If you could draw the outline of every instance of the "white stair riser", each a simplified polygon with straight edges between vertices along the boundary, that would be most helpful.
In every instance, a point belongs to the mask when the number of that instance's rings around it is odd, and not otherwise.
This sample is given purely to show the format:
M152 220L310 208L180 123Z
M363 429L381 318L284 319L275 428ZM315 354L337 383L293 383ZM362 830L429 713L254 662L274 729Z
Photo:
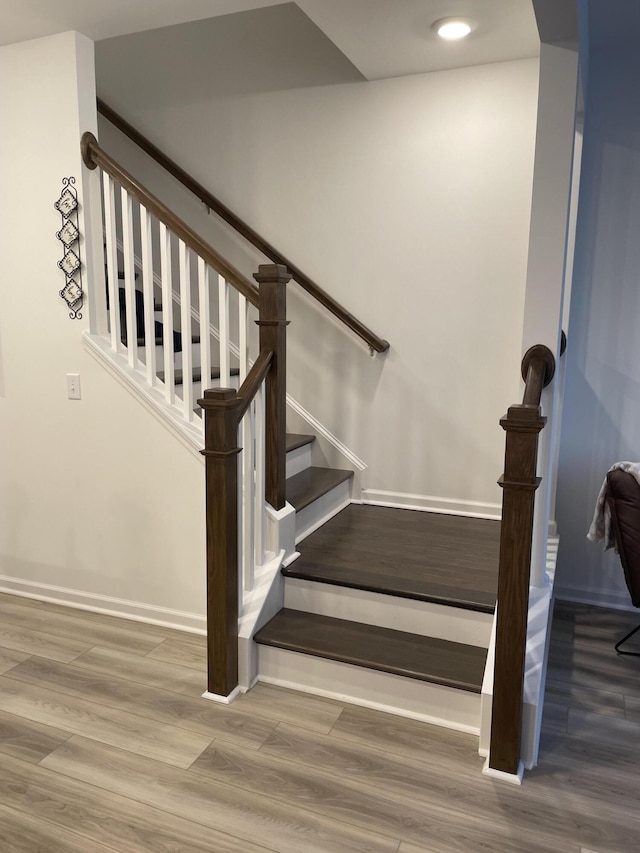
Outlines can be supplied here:
M348 505L351 501L351 481L347 480L329 491L303 509L296 512L296 544L305 538Z
M479 694L370 669L268 646L260 645L258 655L258 679L276 685L334 698L340 701L377 709L446 727L479 734L481 696Z
M288 577L285 581L285 608L308 612L451 641L484 648L488 648L494 615L459 608L333 585Z
M286 478L290 478L310 467L311 467L311 443L290 451L286 455Z

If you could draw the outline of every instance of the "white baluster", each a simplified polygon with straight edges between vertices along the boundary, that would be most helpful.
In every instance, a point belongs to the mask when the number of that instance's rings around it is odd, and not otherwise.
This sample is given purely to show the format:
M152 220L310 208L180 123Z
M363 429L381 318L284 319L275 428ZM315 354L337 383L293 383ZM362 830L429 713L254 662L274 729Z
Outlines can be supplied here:
M230 388L229 345L229 286L224 277L219 274L218 279L219 315L220 373L220 387L226 388Z
M171 236L164 224L160 222L160 244L161 266L162 298L164 371L165 398L171 405L175 399L175 376L173 330L173 304L171 258Z
M183 415L189 423L194 417L193 404L193 365L191 319L191 294L190 253L185 243L180 239L179 246L180 309L181 313L182 363L183 393Z
M151 218L144 206L140 204L141 244L142 276L143 284L144 310L146 376L148 382L152 387L156 385L156 361L155 334L153 258L152 231Z
M254 543L255 531L255 497L254 493L255 449L254 439L255 433L255 403L252 401L241 423L242 457L241 461L243 497L242 529L241 533L242 543L242 572L245 590L249 591L253 589L254 583L255 553Z
M241 383L246 378L249 367L248 348L248 302L243 294L238 293L238 311L239 333L238 337L239 343L239 378Z
M105 225L105 246L109 299L109 320L111 344L113 351L118 352L121 348L121 338L117 258L117 243L115 197L115 183L107 173L103 172L104 221Z
M199 311L200 321L200 344L202 388L202 396L210 384L212 369L211 339L210 330L210 285L209 268L202 258L198 258Z
M255 399L255 491L254 495L255 505L255 534L254 549L256 565L262 565L264 561L265 538L264 527L265 505L265 461L266 457L265 448L265 385L263 381Z
M137 367L137 332L135 286L135 274L133 228L133 219L132 198L123 187L121 191L122 222L123 234L124 281L125 293L125 310L127 333L127 357L129 366L133 368Z

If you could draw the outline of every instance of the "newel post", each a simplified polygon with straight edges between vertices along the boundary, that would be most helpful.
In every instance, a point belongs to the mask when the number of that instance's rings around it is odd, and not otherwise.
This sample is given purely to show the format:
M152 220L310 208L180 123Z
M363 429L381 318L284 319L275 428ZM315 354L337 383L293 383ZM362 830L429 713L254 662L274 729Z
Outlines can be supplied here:
M503 490L503 502L499 562L498 596L493 697L489 768L517 776L519 768L524 674L529 598L530 570L535 492L540 481L536 474L538 435L547 420L541 415L539 406L523 404L510 407L507 414L500 422L506 433L505 468L499 483Z
M211 389L204 392L204 398L198 401L204 411L205 427L205 448L202 452L206 461L206 530L207 552L207 649L208 669L207 692L211 697L227 702L238 686L238 493L237 455L240 451L237 440L238 423L237 412L240 401L234 389Z
M258 283L260 292L259 307L259 350L271 350L274 354L271 368L265 382L266 405L265 410L266 427L265 444L266 465L265 480L265 499L276 511L285 507L286 407L286 306L286 286L291 277L284 265L270 264L260 266L254 277Z

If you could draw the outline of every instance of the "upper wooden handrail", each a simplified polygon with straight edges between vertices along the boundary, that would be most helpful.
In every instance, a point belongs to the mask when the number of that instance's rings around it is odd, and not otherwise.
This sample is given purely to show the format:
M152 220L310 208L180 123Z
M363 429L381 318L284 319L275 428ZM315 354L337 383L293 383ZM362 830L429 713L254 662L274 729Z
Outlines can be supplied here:
M261 236L183 169L103 101L98 98L97 103L98 111L109 121L201 200L209 210L212 210L274 263L286 267L295 281L330 312L366 342L372 350L381 353L389 349L389 342L378 336L341 305Z
M259 303L259 296L257 287L245 277L207 243L187 224L174 213L100 147L94 135L86 131L82 136L81 147L84 162L88 168L93 169L99 166L116 180L139 202L153 215L181 239L190 248L200 256L251 302L256 308Z

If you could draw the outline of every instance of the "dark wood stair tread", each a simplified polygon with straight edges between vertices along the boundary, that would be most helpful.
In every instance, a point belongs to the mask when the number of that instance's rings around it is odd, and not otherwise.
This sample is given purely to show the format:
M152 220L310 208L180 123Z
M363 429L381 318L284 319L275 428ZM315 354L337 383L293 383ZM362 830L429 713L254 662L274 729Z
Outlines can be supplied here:
M255 635L257 643L439 684L480 694L487 652L486 649L436 638L417 635L381 627L294 610L283 609Z
M314 467L310 467L286 480L286 499L298 512L304 508L336 486L352 478L354 473L348 470Z
M315 441L315 436L302 434L287 433L286 438L286 452L289 452L312 443Z
M301 557L282 572L285 576L420 600L488 613L495 610L500 522L392 508L352 504L307 538L301 546Z
M175 369L174 385L183 385L184 377L182 369ZM200 382L202 379L201 367L192 368L192 382ZM211 379L216 380L220 379L220 367L211 367ZM230 369L230 376L239 376L239 368L235 367ZM164 371L160 371L157 375L164 382Z

